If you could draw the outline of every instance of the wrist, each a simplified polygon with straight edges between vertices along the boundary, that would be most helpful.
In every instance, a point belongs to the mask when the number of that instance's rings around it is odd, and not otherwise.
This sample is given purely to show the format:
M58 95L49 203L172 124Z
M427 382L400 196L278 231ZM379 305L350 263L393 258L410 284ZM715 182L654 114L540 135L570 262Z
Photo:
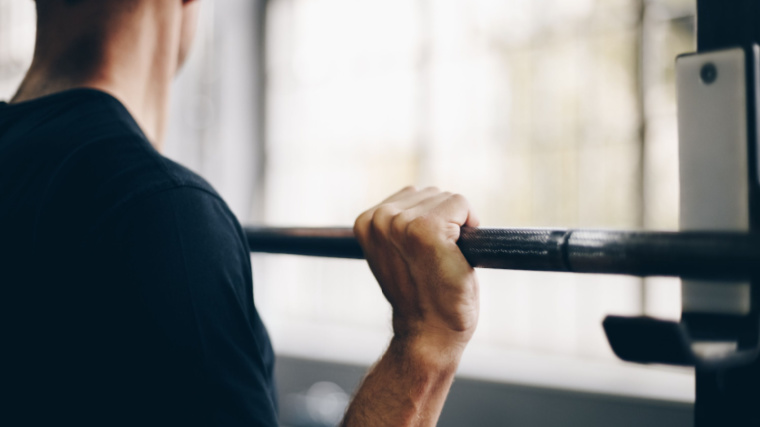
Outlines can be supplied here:
M460 361L464 346L435 336L420 334L395 334L387 351L365 379L347 411L342 426L435 426Z
M470 327L455 330L439 322L412 320L394 313L393 320L393 324L394 338L414 344L415 346L430 347L438 351L445 351L458 350L462 353L472 337L475 329L476 320Z
M429 372L453 375L458 366L467 343L447 336L432 334L418 333L413 335L405 334L395 334L391 341L390 349L393 353L411 362L417 367Z

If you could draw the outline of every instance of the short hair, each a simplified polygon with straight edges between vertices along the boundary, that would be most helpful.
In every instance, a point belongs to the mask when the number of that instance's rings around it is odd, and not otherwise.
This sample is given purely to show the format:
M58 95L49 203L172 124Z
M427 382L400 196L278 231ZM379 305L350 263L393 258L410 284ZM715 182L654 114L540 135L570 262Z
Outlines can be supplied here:
M66 5L70 6L81 3L85 0L33 0L35 1L38 13L41 11L43 11L51 5L51 3L62 3Z
M66 3L69 4L73 4L81 2L83 0L63 0L65 4ZM41 4L45 4L50 3L48 2L52 0L35 0L35 1L38 5Z

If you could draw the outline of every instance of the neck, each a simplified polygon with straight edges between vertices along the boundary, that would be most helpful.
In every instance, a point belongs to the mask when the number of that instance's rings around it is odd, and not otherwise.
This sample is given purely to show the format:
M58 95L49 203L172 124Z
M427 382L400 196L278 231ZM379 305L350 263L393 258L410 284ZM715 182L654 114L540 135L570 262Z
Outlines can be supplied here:
M151 142L160 149L165 134L170 87L177 65L180 28L179 15L166 6L175 2L140 2L129 10L120 11L118 17L88 18L87 14L103 13L101 11L86 11L73 8L57 12L71 14L70 19L56 19L47 26L39 25L38 37L33 62L17 93L11 102L21 102L60 91L77 88L94 88L111 94L122 102L135 119ZM99 28L92 29L91 22L100 22ZM78 22L86 25L71 25Z

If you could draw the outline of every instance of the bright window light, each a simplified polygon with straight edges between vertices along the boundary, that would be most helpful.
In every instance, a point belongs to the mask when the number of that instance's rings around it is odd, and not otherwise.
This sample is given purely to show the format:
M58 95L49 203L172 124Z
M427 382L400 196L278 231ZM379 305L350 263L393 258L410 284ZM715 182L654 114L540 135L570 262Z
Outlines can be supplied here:
M267 17L267 117L266 222L272 225L350 225L358 214L406 184L433 185L467 195L486 226L577 227L672 230L678 227L678 171L672 62L677 53L693 50L693 32L682 21L694 12L675 2L651 2L644 14L633 0L604 1L396 0L272 0ZM461 369L474 375L493 351L604 366L617 364L600 326L605 314L679 316L680 302L678 280L491 271L481 270L482 312L471 355ZM362 262L317 260L282 256L255 256L257 304L271 328L276 348L285 353L372 363L389 336L389 311L367 267ZM688 400L694 381L687 374L670 398ZM514 372L515 367L505 363L492 369Z

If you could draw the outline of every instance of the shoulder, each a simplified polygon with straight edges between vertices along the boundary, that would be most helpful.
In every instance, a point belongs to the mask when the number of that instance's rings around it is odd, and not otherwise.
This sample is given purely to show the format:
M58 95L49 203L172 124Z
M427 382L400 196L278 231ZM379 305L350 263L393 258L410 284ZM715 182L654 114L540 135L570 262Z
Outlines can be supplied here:
M65 199L82 198L81 206L88 211L83 214L91 218L84 230L88 234L99 234L99 229L117 223L133 224L140 227L155 227L156 237L180 226L190 235L197 239L203 233L214 232L221 238L222 230L227 230L225 243L241 240L241 227L227 205L209 183L190 170L158 153L144 140L128 137L104 141L87 147L70 160L67 166L72 172L59 181L67 183L66 188L59 192ZM216 241L216 236L204 236L207 242Z
M70 180L76 181L76 189L90 188L90 196L93 201L111 204L121 204L175 188L195 188L200 193L206 193L217 198L219 197L211 185L198 175L185 167L165 157L156 151L146 139L133 135L125 135L96 141L80 149L67 160L55 180L63 182Z
M86 91L80 94L61 95L60 99L46 101L45 105L29 106L30 113L25 114L26 121L34 124L34 130L19 133L20 144L37 153L30 158L43 184L34 189L37 235L57 235L65 230L73 236L95 236L118 222L135 224L139 216L141 223L171 223L171 216L181 216L189 220L195 220L198 227L225 227L236 241L240 240L240 227L230 210L210 184L193 172L157 152L122 105L110 95L95 91ZM145 215L129 217L140 209L144 210Z
M129 184L132 192L150 191L155 188L169 186L196 186L210 192L215 192L207 182L186 168L168 159L157 152L128 111L117 99L106 93L95 90L81 90L49 104L58 111L48 112L47 116L57 118L45 123L41 127L49 126L44 139L53 140L62 151L58 159L60 166L54 180L80 175L112 184Z
M156 259L166 260L179 257L190 263L189 269L206 264L205 270L250 268L249 251L242 227L222 199L216 194L196 185L180 185L136 197L91 225L89 235L96 247L110 247L115 245L126 251L137 248L140 258L152 253Z
M43 108L37 108L35 114L44 113L28 120L37 123L36 131L25 134L25 144L38 142L41 154L38 161L47 162L48 183L40 199L47 208L59 202L77 202L83 209L104 214L138 200L176 188L193 188L214 198L220 198L214 189L200 176L157 152L121 103L110 95L95 90L86 90L64 96L57 100L49 100Z

